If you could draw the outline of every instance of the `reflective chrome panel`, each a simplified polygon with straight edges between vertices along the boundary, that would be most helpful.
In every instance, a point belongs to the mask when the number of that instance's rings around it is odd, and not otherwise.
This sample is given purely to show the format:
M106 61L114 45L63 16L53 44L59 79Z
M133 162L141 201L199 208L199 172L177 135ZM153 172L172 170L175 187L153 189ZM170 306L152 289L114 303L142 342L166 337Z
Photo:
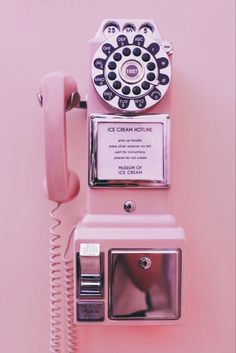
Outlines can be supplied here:
M112 249L109 253L109 318L115 320L175 320L180 318L181 314L180 292L181 290L181 249L126 249Z
M90 140L89 163L89 186L96 188L125 187L126 188L166 188L170 187L170 116L167 114L163 114L135 116L127 116L107 114L92 114L89 116L90 126ZM161 148L162 153L161 162L151 166L150 169L154 170L158 168L162 170L162 175L157 178L153 178L153 177L141 179L132 175L126 178L109 178L99 177L99 146L104 143L104 139L99 137L99 124L119 124L121 123L125 126L130 126L130 124L139 124L140 127L144 127L148 124L157 125L162 127ZM152 155L157 155L157 151L160 146L158 145L156 140L156 144L152 146ZM101 159L109 160L107 152ZM115 162L111 160L110 165L115 165ZM140 160L135 162L141 164Z
M104 292L104 258L104 254L100 252L100 244L86 243L82 243L80 246L80 252L78 253L77 264L77 298L87 297L89 298L98 297L102 297Z

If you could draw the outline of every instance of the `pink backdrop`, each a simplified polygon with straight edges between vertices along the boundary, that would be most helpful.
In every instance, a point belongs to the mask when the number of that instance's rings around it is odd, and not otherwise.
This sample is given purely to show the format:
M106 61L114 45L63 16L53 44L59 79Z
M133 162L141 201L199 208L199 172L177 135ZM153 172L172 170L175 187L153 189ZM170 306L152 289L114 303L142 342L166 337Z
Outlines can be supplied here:
M172 210L187 233L186 264L187 285L185 323L180 327L108 327L84 328L79 331L81 353L233 353L234 322L234 235L233 231L234 177L233 153L234 135L233 104L233 24L234 0L223 1L207 0L190 0L169 1L145 0L143 4L134 0L80 2L76 0L43 0L39 1L21 0L5 1L0 11L1 55L1 136L0 140L1 166L1 202L0 311L0 351L4 353L48 353L48 228L50 223L48 212L53 203L47 201L42 192L42 185L44 158L43 151L43 135L41 113L35 98L41 76L51 70L60 69L75 76L84 98L88 73L85 69L88 60L87 45L88 39L93 37L103 18L136 17L155 18L164 37L174 42L174 78L172 86L173 122L173 183L170 194ZM84 144L85 114L77 112L70 113L69 130L71 163L85 181L87 172L82 170L82 156L86 155ZM85 208L85 193L83 188L79 198L62 208L60 214L66 219L62 230L67 232L83 213Z

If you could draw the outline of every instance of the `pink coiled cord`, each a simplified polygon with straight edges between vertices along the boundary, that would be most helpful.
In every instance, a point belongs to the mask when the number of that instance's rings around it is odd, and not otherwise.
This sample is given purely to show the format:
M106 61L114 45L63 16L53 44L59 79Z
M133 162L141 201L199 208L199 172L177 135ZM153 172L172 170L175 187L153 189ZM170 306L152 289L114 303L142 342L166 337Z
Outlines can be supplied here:
M62 353L62 282L62 260L64 265L65 291L65 302L67 321L67 353L78 353L77 344L77 339L76 326L74 323L74 292L73 277L74 273L73 264L73 260L66 258L68 252L70 247L70 244L75 226L73 229L69 237L65 252L62 259L61 244L61 235L54 229L60 226L61 222L54 214L59 208L61 204L57 203L56 207L49 212L50 217L56 222L50 227L51 240L50 238L50 353Z

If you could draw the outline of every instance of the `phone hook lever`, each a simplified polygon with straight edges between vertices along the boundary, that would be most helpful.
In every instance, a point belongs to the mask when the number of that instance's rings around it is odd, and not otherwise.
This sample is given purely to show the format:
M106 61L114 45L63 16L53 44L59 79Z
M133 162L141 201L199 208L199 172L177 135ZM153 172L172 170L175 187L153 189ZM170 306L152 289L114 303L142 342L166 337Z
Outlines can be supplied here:
M74 108L79 108L80 106L80 96L78 92L79 91L74 91L70 96L67 102L66 107L66 111L68 111ZM39 93L38 92L37 96L39 103L42 107L43 103L43 96Z

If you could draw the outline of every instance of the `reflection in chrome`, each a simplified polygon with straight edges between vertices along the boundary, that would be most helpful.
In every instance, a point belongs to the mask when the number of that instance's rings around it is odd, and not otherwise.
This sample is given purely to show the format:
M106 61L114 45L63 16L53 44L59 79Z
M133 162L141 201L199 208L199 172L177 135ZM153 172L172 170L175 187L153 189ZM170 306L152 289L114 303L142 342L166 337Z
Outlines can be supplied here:
M180 307L181 263L181 249L167 249L149 250L145 249L137 250L127 250L121 249L119 250L111 250L109 255L110 263L109 310L109 318L117 320L175 320L180 318ZM139 262L146 258L148 261L149 267L144 270Z

